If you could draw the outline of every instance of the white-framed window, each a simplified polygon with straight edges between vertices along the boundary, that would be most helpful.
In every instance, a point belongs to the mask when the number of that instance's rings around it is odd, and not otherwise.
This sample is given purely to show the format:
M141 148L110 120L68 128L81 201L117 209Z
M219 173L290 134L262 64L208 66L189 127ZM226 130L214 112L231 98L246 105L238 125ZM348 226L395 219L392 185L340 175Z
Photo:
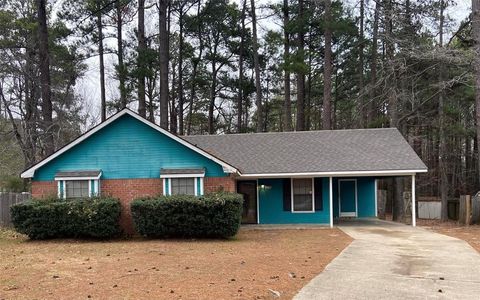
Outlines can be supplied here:
M176 195L180 194L185 195L191 195L200 196L204 194L203 187L203 177L176 177L170 178L163 178L163 195Z
M171 182L171 186L170 190L172 195L182 194L187 195L196 195L195 189L196 179L197 178L192 177L190 178L172 178L170 182Z
M291 190L292 212L315 212L314 185L314 178L292 178L291 183Z
M67 180L69 181L65 181L65 197L68 198L83 198L88 197L90 196L89 181L90 180Z
M94 197L100 195L100 178L102 174L101 171L70 171L68 172L60 172L56 174L55 179L57 183L57 188L58 192L57 194L58 198L63 199L68 199L85 198Z
M160 177L163 179L163 195L176 195L180 194L185 195L191 195L200 196L204 194L204 181L205 169L161 169L161 173Z

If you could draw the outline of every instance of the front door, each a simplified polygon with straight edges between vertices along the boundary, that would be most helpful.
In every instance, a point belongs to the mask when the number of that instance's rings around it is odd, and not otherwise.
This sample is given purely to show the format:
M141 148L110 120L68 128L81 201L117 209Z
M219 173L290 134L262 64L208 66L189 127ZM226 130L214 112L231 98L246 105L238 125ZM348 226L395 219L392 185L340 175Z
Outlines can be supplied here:
M339 189L338 193L339 199L339 203L340 217L357 217L357 183L355 179L340 179L338 183L339 185Z
M247 224L257 224L257 181L237 181L237 193L242 194L244 199L242 217L242 223Z

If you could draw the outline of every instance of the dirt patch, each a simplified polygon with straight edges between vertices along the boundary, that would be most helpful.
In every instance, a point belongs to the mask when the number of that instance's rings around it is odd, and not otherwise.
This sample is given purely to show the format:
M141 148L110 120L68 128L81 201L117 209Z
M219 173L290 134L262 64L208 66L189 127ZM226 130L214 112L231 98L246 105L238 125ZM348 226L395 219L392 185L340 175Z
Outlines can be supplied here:
M278 291L282 298L290 298L302 287L317 274L351 242L351 238L338 229L305 229L301 230L242 230L234 240L133 240L102 242L65 240L40 242L27 241L23 238L11 239L0 238L1 243L0 252L0 298L100 298L221 299L269 299L274 297L274 292Z
M480 225L462 226L454 221L442 222L438 220L421 220L416 223L430 230L453 237L464 240L470 244L473 248L480 252Z

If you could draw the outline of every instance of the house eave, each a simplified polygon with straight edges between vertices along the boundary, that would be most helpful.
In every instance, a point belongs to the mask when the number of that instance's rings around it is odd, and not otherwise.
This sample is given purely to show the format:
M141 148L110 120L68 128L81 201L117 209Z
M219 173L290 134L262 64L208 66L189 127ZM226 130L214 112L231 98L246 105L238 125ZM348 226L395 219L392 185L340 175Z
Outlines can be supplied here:
M428 172L428 169L412 169L408 170L386 170L352 171L342 171L320 172L306 172L284 173L261 173L241 174L240 178L279 178L302 177L362 177L373 176L377 177L384 176L407 176L414 175L418 173L424 173Z

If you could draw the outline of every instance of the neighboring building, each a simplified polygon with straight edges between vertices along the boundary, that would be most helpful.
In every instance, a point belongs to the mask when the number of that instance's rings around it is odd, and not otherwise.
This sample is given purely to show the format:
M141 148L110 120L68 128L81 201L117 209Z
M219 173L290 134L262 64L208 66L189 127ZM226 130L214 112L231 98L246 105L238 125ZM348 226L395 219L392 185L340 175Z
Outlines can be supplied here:
M369 129L221 135L177 137L128 109L124 109L22 173L21 178L32 178L32 195L37 198L55 195L61 198L70 198L100 195L109 195L120 198L122 205L122 226L127 233L133 232L128 203L137 197L164 194L185 194L200 195L217 190L236 191L243 194L245 199L243 223L274 224L303 224L307 223L332 225L335 217L376 217L376 204L377 179L388 176L412 176L412 192L415 192L415 174L428 171L426 167L397 129Z

